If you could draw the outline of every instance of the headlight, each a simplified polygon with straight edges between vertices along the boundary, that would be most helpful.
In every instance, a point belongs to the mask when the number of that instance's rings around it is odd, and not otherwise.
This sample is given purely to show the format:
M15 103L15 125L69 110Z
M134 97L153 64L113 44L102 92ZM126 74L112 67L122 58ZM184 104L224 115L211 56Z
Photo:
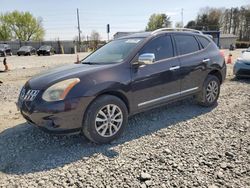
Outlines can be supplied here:
M50 102L64 100L67 95L70 91L76 84L80 82L80 79L78 78L71 78L73 79L68 79L57 83L51 86L44 92L42 97L44 101Z

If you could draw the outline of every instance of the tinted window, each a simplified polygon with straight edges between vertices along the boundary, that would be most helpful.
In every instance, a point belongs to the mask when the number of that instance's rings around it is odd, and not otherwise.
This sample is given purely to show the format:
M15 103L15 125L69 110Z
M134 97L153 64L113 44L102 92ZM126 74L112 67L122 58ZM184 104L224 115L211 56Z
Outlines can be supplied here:
M140 54L149 53L154 53L155 55L156 61L157 61L168 58L173 57L173 51L172 42L170 36L161 36L157 38L152 40L144 47L140 53Z
M199 45L195 38L193 36L185 35L176 35L175 38L176 43L178 50L179 48L180 55L191 53L195 52L199 50Z
M203 48L205 48L209 45L210 41L207 39L203 37L199 36L198 37L198 38Z

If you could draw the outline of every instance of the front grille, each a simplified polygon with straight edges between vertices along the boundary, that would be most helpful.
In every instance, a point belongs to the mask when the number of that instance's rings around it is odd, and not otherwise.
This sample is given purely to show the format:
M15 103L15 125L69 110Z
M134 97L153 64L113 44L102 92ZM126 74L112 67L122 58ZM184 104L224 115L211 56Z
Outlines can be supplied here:
M24 101L34 101L34 100L38 94L39 92L39 90L34 90L30 89L26 91L26 89L24 88L22 88L19 98L19 100L23 102Z

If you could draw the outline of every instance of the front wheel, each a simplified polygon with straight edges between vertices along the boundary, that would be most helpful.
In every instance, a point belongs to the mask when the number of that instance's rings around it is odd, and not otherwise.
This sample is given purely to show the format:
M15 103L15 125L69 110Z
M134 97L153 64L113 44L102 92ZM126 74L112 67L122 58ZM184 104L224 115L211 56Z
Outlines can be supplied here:
M85 114L83 122L83 132L86 137L93 142L101 144L108 143L119 137L123 131L127 123L128 115L127 107L122 100L114 96L108 95L104 95L97 98L88 108Z
M201 105L207 107L209 107L215 105L219 96L220 92L220 82L218 78L216 76L212 75L208 75L205 81L204 82L203 87L201 91L198 95L197 98L197 102Z

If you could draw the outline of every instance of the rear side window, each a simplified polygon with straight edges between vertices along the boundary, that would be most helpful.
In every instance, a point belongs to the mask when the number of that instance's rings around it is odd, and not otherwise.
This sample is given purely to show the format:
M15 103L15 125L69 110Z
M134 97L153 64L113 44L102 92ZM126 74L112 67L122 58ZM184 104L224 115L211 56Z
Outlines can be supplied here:
M201 44L203 48L206 48L210 43L211 42L207 39L203 37L199 36L197 37Z
M140 55L146 53L154 53L155 55L155 60L157 61L168 58L173 57L173 49L172 42L170 36L161 36L152 40L144 47L140 53Z
M192 53L200 50L199 47L199 45L197 41L193 36L187 35L177 35L175 36L174 36L176 43L178 49L181 56L182 55Z

